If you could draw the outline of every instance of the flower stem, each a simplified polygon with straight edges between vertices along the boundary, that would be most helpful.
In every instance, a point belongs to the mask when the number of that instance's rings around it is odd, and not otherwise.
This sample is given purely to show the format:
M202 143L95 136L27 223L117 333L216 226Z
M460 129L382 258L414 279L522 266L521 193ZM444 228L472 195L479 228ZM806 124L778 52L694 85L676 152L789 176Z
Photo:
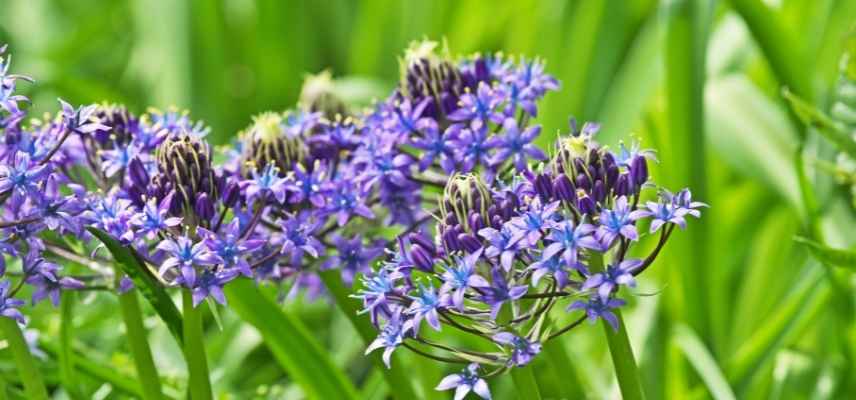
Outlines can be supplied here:
M0 317L0 330L4 335L14 359L16 367L24 387L25 397L34 400L47 400L49 396L42 377L30 352L22 331L15 320L5 317Z
M213 398L204 346L202 320L202 309L193 307L192 295L190 291L186 289L182 291L183 307L183 315L184 351L188 369L190 398L193 400L210 400Z
M147 332L143 324L141 311L135 288L119 296L120 309L126 328L126 333L138 376L141 383L143 400L158 400L163 399L160 380L153 359L150 347L147 341Z
M61 294L60 316L61 314L60 330L59 334L60 338L60 351L58 355L58 359L60 380L69 397L76 400L85 398L82 394L78 385L78 381L75 376L75 369L72 354L72 338L74 329L73 322L75 294L73 291L66 291Z
M519 399L529 399L540 400L541 396L539 390L538 385L533 372L533 367L529 365L521 367L516 367L511 369L511 374Z
M602 321L611 357L619 386L622 396L625 400L641 400L645 398L638 370L633 352L626 329L621 312L617 309L613 311L618 322L618 330L613 329L611 325L606 321ZM602 254L592 254L590 261L590 267L594 273L604 270Z

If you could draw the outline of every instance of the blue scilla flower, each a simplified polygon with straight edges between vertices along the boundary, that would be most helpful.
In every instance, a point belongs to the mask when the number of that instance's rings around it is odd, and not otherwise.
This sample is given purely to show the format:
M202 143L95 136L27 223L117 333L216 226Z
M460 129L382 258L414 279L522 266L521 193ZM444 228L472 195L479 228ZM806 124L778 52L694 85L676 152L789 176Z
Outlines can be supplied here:
M458 373L452 374L444 377L435 389L441 391L455 389L455 400L463 400L471 391L485 400L491 400L491 394L487 382L483 378L479 376L478 371L479 366L475 363L471 363L465 369Z
M182 218L178 217L168 217L173 197L171 193L159 202L154 197L147 200L142 210L131 217L130 223L138 229L138 234L152 240L156 238L158 234L181 224Z
M26 321L23 315L18 308L26 303L22 300L10 297L10 289L11 281L5 280L0 283L0 316L10 318L18 322L19 324L24 325Z
M601 299L605 300L621 285L634 287L636 282L632 273L644 263L640 260L625 260L617 264L609 265L604 272L597 273L591 276L583 283L582 288L584 290L596 289Z
M321 213L322 216L335 215L338 226L344 226L353 215L361 216L368 219L373 219L375 216L371 209L364 203L364 192L351 180L347 179L343 179L336 182L335 188L330 191L329 196Z
M97 105L80 106L76 109L66 102L59 98L62 108L63 122L67 131L82 134L88 134L99 130L109 131L112 129L102 124L94 117L97 110Z
M128 146L123 146L109 150L105 150L100 153L102 160L101 169L104 176L108 178L112 177L121 171L126 169L134 158L138 156L140 150L135 146L132 145Z
M503 304L520 299L527 292L528 288L526 285L509 286L509 285L501 270L495 267L492 272L492 281L490 285L478 288L484 293L479 299L490 307L490 312L491 318L495 320Z
M284 255L289 256L292 264L297 265L301 265L305 255L316 258L323 252L324 248L323 244L315 237L315 231L318 225L317 223L312 223L299 216L295 216L281 220L279 225L282 231L282 246L280 252Z
M320 112L307 112L300 110L292 111L286 114L284 124L286 132L290 137L298 137L302 134L310 131L316 127L321 121L322 113Z
M593 323L600 319L607 321L614 330L618 331L618 319L612 310L627 304L623 299L612 298L602 299L600 296L596 295L590 298L589 301L576 301L568 307L568 311L577 310L585 310L588 320Z
M325 203L324 191L330 188L327 179L327 166L316 160L310 171L303 164L298 164L294 170L294 177L289 181L287 189L290 194L288 201L292 204L298 204L302 202L307 201L315 207L323 207Z
M252 204L254 200L259 199L264 202L270 194L278 203L284 203L286 196L287 180L279 176L279 169L271 162L260 171L254 169L252 173L253 178L242 182L242 186L248 203Z
M423 150L424 152L419 160L418 166L420 171L427 170L438 158L441 167L444 172L451 174L455 170L456 161L454 141L459 131L458 129L448 129L444 132L440 131L436 123L432 120L424 120L419 123L420 130L424 135L420 138L415 140L411 143L413 147Z
M512 118L507 118L503 123L502 135L500 135L496 145L499 150L491 159L491 164L498 165L511 158L516 169L521 172L527 169L527 159L541 160L542 161L547 159L547 155L535 145L531 143L540 133L541 129L540 125L531 126L521 132L516 120Z
M390 312L388 300L388 296L399 294L400 290L397 289L397 281L403 278L403 274L397 271L392 271L386 268L382 268L375 273L367 273L360 278L362 284L362 288L357 294L351 295L351 297L363 300L363 309L359 311L359 314L369 313L371 315L373 324L377 324L380 315L389 315Z
M350 285L358 273L362 273L370 270L369 264L378 257L383 254L383 247L374 244L364 245L362 236L355 236L349 239L338 235L333 238L333 244L336 249L336 254L327 259L324 265L325 269L335 268L341 270L343 280Z
M528 211L508 222L513 233L512 241L516 242L520 241L529 246L534 246L541 238L544 232L552 228L555 224L553 217L561 202L556 201L545 205L536 204Z
M471 172L477 165L487 166L491 166L491 156L492 152L498 145L496 138L489 138L488 126L484 125L474 128L463 128L461 125L457 124L451 126L447 132L451 131L455 135L451 140L458 153L457 157L461 163L459 172L464 173Z
M438 308L442 305L436 290L430 283L426 285L420 283L417 290L416 294L408 297L414 301L405 313L413 316L412 322L414 332L418 334L422 319L426 320L431 327L435 330L440 331L440 322L438 318Z
M547 238L553 242L546 246L543 252L543 258L550 258L556 255L560 255L566 264L571 267L577 268L578 262L578 253L583 249L598 249L602 246L592 235L596 228L592 224L582 223L575 225L574 220L567 219L552 226Z
M383 347L384 350L382 358L387 368L391 368L391 356L395 349L403 343L407 327L401 320L400 315L402 311L399 309L393 311L390 318L377 337L365 350L365 355Z
M41 197L41 189L40 184L50 175L51 171L49 164L37 164L32 162L28 154L19 152L15 156L11 165L4 163L0 165L0 193L6 193L14 190L16 194L24 196Z
M476 264L482 253L481 249L463 257L455 256L453 264L446 267L445 271L441 277L443 283L440 289L440 293L444 300L444 305L450 305L462 312L464 308L464 294L468 288L483 287L490 287L488 281L476 273Z
M117 197L115 194L108 194L103 197L94 197L89 205L88 210L83 212L82 217L86 220L94 224L96 228L101 229L126 244L131 242L136 237L134 229L132 229L131 221L134 215L134 211L130 200Z
M217 271L209 270L204 270L195 281L191 289L193 306L195 307L206 298L211 297L217 302L222 305L226 305L227 303L223 289L224 285L238 276L238 271L235 269L225 269Z
M616 200L613 209L604 209L601 213L598 220L599 224L596 234L604 248L609 248L615 243L615 239L621 236L629 240L634 241L638 240L638 233L635 225L635 221L645 215L638 210L632 211L625 196L621 196Z
M536 288L543 276L551 275L555 278L557 286L560 289L564 288L569 282L569 275L568 264L558 255L548 256L542 253L542 258L538 261L534 263L528 268L532 270L532 286ZM577 269L584 268L581 263Z
M161 265L159 269L159 273L162 277L169 271L174 268L178 269L178 277L175 282L190 288L194 287L196 283L197 271L197 267L215 265L224 261L208 250L204 242L194 243L188 236L181 236L175 239L167 239L160 242L157 246L158 249L167 253L168 257Z
M501 332L492 337L493 341L501 345L506 346L511 348L511 356L509 360L509 364L516 367L520 367L529 363L541 350L541 344L537 341L531 341L523 337L507 332Z
M509 271L519 248L517 241L514 238L514 232L509 224L504 224L500 230L495 229L490 227L479 230L478 234L487 240L489 244L485 249L485 256L492 258L499 258L500 264L504 270Z
M489 122L501 124L505 116L498 109L499 105L505 101L506 97L506 91L500 86L493 87L485 82L480 82L474 94L467 89L465 93L460 97L459 104L459 108L450 114L448 118L453 121L473 121L473 126L485 125Z
M431 100L430 98L426 98L414 104L408 99L398 102L384 109L383 114L387 116L383 124L384 128L398 135L407 135L414 132L421 131L420 124L424 110Z
M265 240L244 238L238 218L234 220L217 232L216 233L201 227L197 228L198 234L203 238L203 242L210 252L214 254L227 269L235 269L243 275L249 277L253 275L247 259L254 252L262 247L266 242Z

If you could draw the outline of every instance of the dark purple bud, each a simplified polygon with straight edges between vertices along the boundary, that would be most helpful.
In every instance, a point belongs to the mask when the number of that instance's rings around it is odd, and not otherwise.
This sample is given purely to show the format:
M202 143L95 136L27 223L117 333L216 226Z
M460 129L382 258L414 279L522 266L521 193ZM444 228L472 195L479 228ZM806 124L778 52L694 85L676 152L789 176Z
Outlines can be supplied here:
M413 232L408 236L411 241L420 246L428 252L432 256L436 254L436 248L432 239L426 234L419 232Z
M572 204L576 202L576 192L570 179L564 174L561 174L554 180L553 185L554 191L557 197L561 200L572 203Z
M625 196L630 194L629 174L625 173L619 176L616 183L615 188L615 194L618 196Z
M606 195L604 186L603 181L599 180L595 182L592 191L592 196L596 202L601 202L604 200Z
M446 248L450 251L457 251L462 250L462 246L458 238L458 233L455 227L449 226L442 235L443 242Z
M579 173L583 173L586 169L585 161L580 158L575 158L574 161L575 172Z
M632 161L630 168L633 180L634 186L640 186L646 182L648 178L648 174L647 161L644 156L636 156Z
M578 208L582 214L593 215L596 211L596 205L594 201L588 196L584 196L579 199L578 204Z
M499 230L503 224L505 220L499 215L493 215L491 219L491 226L495 229Z
M196 215L203 221L210 221L214 216L215 211L213 204L209 198L207 193L203 193L198 196L194 205L194 210Z
M459 234L458 238L464 250L468 253L473 253L481 248L482 244L480 240L476 238L474 234Z
M589 178L586 174L582 173L581 173L577 176L576 183L576 187L584 190L585 191L589 191L591 188L591 182Z
M547 202L553 198L553 188L550 179L547 175L542 173L537 175L535 179L534 185L536 192L541 198L542 201Z
M146 187L149 182L149 175L146 170L142 162L135 156L130 162L128 168L129 175L133 184L137 187Z
M469 219L469 227L471 232L477 232L484 227L484 221L482 217L479 213L475 212L470 214Z
M227 184L223 193L222 200L224 205L228 208L230 208L235 205L240 195L240 187L236 182L232 181Z
M605 173L606 181L606 186L609 187L615 184L616 181L620 172L618 166L614 163L611 165L606 167L606 175Z
M416 267L423 271L428 272L433 272L433 263L432 259L427 250L418 244L414 244L410 250L410 256L411 260Z
M592 148L589 153L589 165L596 165L600 163L600 153L597 148Z

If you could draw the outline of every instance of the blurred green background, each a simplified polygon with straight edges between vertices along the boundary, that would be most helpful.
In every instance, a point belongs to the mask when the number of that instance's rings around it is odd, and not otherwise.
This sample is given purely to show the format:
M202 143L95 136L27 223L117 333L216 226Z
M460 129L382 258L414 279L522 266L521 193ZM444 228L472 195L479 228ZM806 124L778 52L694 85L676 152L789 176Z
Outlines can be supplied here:
M604 123L601 142L614 145L633 135L659 154L653 177L667 187L691 186L696 197L712 205L700 222L693 221L641 280L626 316L649 398L753 398L764 399L856 398L856 332L853 321L853 275L820 265L792 238L825 236L826 243L843 248L854 244L854 215L849 197L820 166L834 159L833 147L797 122L779 93L786 86L821 109L829 109L845 40L856 19L856 0L807 0L657 1L653 0L409 1L140 0L136 1L60 0L2 0L0 7L0 43L10 43L14 71L34 76L36 85L20 85L42 111L55 110L58 96L75 103L119 101L139 112L149 106L186 108L212 126L212 142L226 143L260 111L285 109L295 104L304 75L327 69L346 80L346 92L359 99L382 98L398 82L398 58L411 39L446 39L453 54L496 51L542 57L563 86L543 101L538 120L544 127L542 146L567 126L568 116ZM234 398L300 395L251 329L225 311L222 331L211 325L208 344L216 391L234 393ZM549 398L618 397L601 329L587 326L563 337L561 353L539 358L535 368L544 393ZM342 314L321 303L298 301L284 306L304 320L368 396L382 397L386 390L361 356L363 346ZM112 299L87 295L76 316L80 349L95 349L89 358L121 370L129 368L120 333L102 333L119 319L110 313ZM182 375L180 354L163 331L154 330L158 365L168 377ZM448 398L430 389L446 371L408 356L403 367L423 386L425 396ZM512 398L510 378L492 380L495 398ZM57 330L50 309L39 307L44 318L34 323L49 334ZM799 184L801 177L816 190L808 197Z

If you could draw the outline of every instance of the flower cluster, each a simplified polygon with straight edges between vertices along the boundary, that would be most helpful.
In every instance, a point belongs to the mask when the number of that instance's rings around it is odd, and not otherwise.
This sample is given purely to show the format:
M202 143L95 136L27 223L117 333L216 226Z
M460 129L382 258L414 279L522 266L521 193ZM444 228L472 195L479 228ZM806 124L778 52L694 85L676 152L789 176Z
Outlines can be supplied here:
M416 231L402 236L390 259L365 278L359 295L380 334L367 351L383 348L387 362L392 352L405 344L423 354L446 353L439 359L465 363L472 360L495 369L487 375L528 364L541 350L541 344L570 330L587 318L592 321L602 319L617 329L619 322L613 310L625 304L619 295L620 287L634 287L636 277L651 264L676 227L685 228L687 216L699 217L702 203L693 201L687 188L675 194L659 188L658 201L641 201L645 191L657 187L649 180L648 165L654 154L630 145L613 152L593 141L599 126L587 123L580 129L572 122L570 134L558 141L554 157L531 170L527 168L507 180L497 179L490 183L473 174L456 174L449 180L439 204L440 216L434 235ZM434 331L455 330L494 342L498 351L484 352L460 348L427 338L422 320ZM478 365L443 380L438 389L474 390L484 398L489 393L478 379ZM634 245L646 234L660 236L655 249L644 258L632 258ZM585 314L566 327L550 327L554 308L570 313L580 309ZM640 226L649 228L640 233Z

